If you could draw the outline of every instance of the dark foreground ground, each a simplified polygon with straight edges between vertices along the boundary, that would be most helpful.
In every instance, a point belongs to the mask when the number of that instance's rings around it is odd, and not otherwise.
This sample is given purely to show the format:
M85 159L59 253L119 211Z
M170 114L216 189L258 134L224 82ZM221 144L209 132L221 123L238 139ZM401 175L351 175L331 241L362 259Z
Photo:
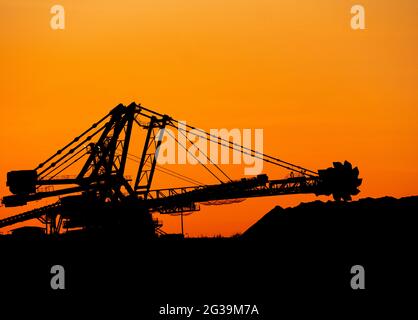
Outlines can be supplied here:
M387 198L362 200L350 203L314 202L287 209L276 207L239 238L229 239L201 239L138 241L133 237L90 239L21 240L4 238L0 240L0 300L2 312L11 311L16 320L21 312L44 318L58 318L62 315L73 317L99 319L104 317L112 319L187 319L185 315L159 316L160 306L193 306L203 311L203 305L255 304L260 314L234 316L193 314L192 319L287 319L302 316L329 316L337 320L343 316L374 315L384 313L389 309L401 312L415 305L417 293L417 226L415 217L418 212L418 196L400 199ZM52 290L50 286L50 267L60 264L65 268L65 290ZM353 276L349 271L354 264L365 268L365 290L353 290L349 283Z

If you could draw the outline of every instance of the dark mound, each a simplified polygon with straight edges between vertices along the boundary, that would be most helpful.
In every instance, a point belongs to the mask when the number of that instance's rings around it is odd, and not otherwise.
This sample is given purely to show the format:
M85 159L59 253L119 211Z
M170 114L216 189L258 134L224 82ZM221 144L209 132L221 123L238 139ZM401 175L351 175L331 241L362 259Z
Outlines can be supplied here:
M246 231L241 237L245 239L265 240L272 241L280 246L289 242L309 245L313 243L321 242L327 245L347 245L378 246L398 244L408 245L413 244L409 241L416 241L417 227L415 222L418 211L418 196L412 196L399 199L388 197L375 199L367 198L352 202L325 202L317 201L309 203L303 203L295 207L284 209L277 206Z

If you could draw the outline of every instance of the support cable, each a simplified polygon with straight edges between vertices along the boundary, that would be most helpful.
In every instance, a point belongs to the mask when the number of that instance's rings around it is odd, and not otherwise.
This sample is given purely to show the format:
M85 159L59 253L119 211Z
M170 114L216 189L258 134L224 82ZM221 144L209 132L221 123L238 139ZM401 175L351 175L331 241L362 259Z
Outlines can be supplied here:
M243 146L228 140L222 138L207 132L201 129L185 124L184 124L187 128L198 131L204 134L216 139L227 143L226 147L232 148L240 152L244 153L243 150L236 149L233 147L239 147L240 149L244 149L250 152L245 154L255 157L255 155L259 155L258 159L261 159L267 162L278 165L289 170L295 171L299 171L304 174L312 176L317 176L317 172L301 167L271 156ZM178 127L179 122L173 119L170 121L177 123L177 126L171 125L173 127L187 132L187 130ZM220 144L219 141L209 140L213 142ZM190 133L199 136L193 132ZM207 137L200 137L208 139ZM267 161L268 158L271 161ZM295 170L296 167L299 170ZM254 155L251 154L254 153Z
M180 174L173 171L170 172L168 169L164 168L164 169L160 167L155 167L156 170L166 174L182 180L195 185L200 186L205 185L201 183L186 176ZM131 157L133 156L128 156L128 159L137 163L139 163L139 161L133 158Z
M205 132L206 131L200 130L205 134L210 136L216 138L216 142L210 138L189 131L190 133L199 137L203 139L207 139L211 142L216 143L220 145L242 153L250 156L278 166L282 167L291 171L297 171L304 174L308 175L312 177L317 177L317 173L313 171L297 166L294 166L303 169L297 170L289 166L267 159L262 156L275 159L275 158L265 155L264 154L242 146L232 142L213 135ZM188 132L187 130L180 128L176 129ZM253 153L247 152L241 149L246 149ZM228 142L229 145L222 143L222 141ZM312 172L307 174L306 171ZM256 155L256 154L261 155L261 157ZM293 166L292 164L289 165ZM236 148L239 147L239 149ZM192 128L194 127L189 127Z
M37 170L44 166L47 163L59 155L65 150L73 144L78 141L85 135L89 132L95 128L110 116L110 114L109 114L105 116L97 122L92 125L92 126L77 137L76 138L61 149L59 150L52 156L43 162L38 165L34 170ZM94 136L96 133L92 135ZM99 132L101 130L100 128Z
M207 156L204 152L200 150L200 148L193 143L187 136L186 134L181 131L177 131L179 132L192 144L196 147L199 152L200 153L204 155L208 161L216 167L231 183L232 181L232 180L222 169Z
M178 139L171 134L170 131L166 131L177 143L179 145L195 158L205 169L221 183L223 184L224 182L220 179L205 165L192 153L186 148L187 147L180 143L179 143Z
M182 174L173 170L166 168L160 165L156 164L156 167L162 170L168 171L169 172L175 175L178 175L186 179L190 180L190 182L192 182L197 185L201 185L202 186L206 184ZM128 155L137 159L129 159L138 163L139 163L140 157L137 156L133 154L128 153Z

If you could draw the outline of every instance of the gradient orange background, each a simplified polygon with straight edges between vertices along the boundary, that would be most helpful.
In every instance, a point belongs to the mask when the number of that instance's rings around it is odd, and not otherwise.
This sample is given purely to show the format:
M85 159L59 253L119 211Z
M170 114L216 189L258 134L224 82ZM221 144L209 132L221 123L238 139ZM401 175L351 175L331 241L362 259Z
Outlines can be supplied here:
M5 177L8 170L31 169L81 132L119 103L128 104L133 101L207 130L211 128L264 128L264 149L266 153L311 169L326 168L334 161L349 160L358 167L364 180L359 197L402 196L417 194L418 163L418 95L416 91L418 76L418 2L413 0L380 1L286 0L186 0L52 1L0 0L0 40L1 46L0 107L0 195L6 195ZM217 207L203 207L202 211L185 218L185 232L191 236L224 234L229 235L244 231L275 205L286 206L314 200L315 196L286 196L246 200L239 204ZM355 31L350 28L350 7L358 3L365 6L367 30ZM50 27L50 8L57 3L63 5L66 11L66 29L54 31ZM166 232L179 232L179 218L165 217ZM271 178L283 178L286 172L265 166L265 170ZM26 208L0 208L1 218L26 210ZM243 167L232 169L233 177L239 178ZM210 177L202 173L194 178L210 182ZM157 184L164 185L165 179L162 175ZM45 201L39 201L35 206L43 205Z

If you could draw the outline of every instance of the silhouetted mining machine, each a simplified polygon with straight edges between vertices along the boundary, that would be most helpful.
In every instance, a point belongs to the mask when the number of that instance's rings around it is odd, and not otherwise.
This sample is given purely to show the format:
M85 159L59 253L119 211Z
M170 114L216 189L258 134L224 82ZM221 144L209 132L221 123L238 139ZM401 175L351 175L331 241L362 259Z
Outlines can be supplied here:
M23 206L33 201L54 197L59 200L55 203L0 220L0 228L36 218L44 223L47 234L63 233L62 229L73 230L107 230L125 232L134 232L146 237L161 233L161 224L151 216L153 212L176 215L199 210L199 203L214 204L221 204L245 198L280 195L299 194L332 195L335 200L351 201L351 196L358 194L361 181L358 177L359 171L348 162L334 162L333 167L323 170L313 171L258 152L229 140L188 125L179 125L178 121L137 104L133 103L128 106L119 104L107 115L35 168L31 170L12 171L7 174L7 185L12 195L6 196L1 201L5 207ZM199 163L217 180L217 184L203 184L194 179L169 169L157 163L158 151L164 136L175 130L180 138L171 137L188 152L187 144L194 144L189 135L195 135L216 144L262 160L270 164L281 167L292 172L287 179L270 180L266 174L234 181L216 164L206 155L208 161ZM154 174L156 170L186 181L194 186L154 190L151 188ZM134 126L144 130L146 134L141 156L133 156L131 149L139 149L131 141ZM134 160L137 173L133 180L125 176L126 160ZM76 176L61 175L76 167L78 172Z

